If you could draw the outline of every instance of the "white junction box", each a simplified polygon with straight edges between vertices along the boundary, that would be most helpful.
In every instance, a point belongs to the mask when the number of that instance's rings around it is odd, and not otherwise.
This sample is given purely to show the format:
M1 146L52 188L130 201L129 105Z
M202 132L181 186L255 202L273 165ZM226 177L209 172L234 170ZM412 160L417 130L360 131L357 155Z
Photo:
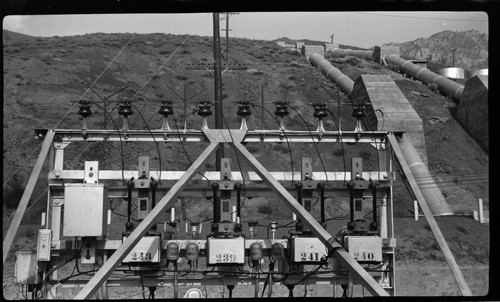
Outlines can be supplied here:
M51 241L52 231L49 229L40 229L38 232L36 261L50 261L51 251Z
M108 189L103 183L72 183L65 184L64 201L63 230L63 236L84 237L98 237L106 235L107 227L107 207Z
M304 237L292 237L292 260L295 262L320 262L321 258L328 255L328 251L323 243L317 238L311 237L312 238Z
M40 276L38 272L38 265L36 259L36 251L18 251L14 254L16 255L15 270L14 274L15 276L16 283L25 285L32 284L36 284L41 281Z
M208 264L212 265L215 264L245 264L245 241L243 237L237 237L239 238L220 239L212 238L208 238L207 242L208 258Z
M143 236L136 245L130 252L123 260L122 263L160 263L161 243L160 236ZM124 242L128 237L123 237Z
M356 261L377 262L382 262L382 238L378 237L362 236L348 236L346 243L346 247L349 253Z

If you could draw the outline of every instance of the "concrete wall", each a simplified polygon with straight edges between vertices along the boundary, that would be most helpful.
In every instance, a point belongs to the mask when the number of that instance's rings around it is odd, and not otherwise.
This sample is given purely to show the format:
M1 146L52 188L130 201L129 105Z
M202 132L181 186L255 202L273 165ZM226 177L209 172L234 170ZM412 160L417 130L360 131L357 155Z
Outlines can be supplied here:
M317 53L323 56L324 56L324 46L322 45L303 45L302 48L301 54L307 57L314 53Z
M373 53L373 61L378 62L376 63L383 64L382 59L386 56L393 54L400 56L400 51L399 47L395 46L376 46Z
M353 89L349 96L354 103L361 102L369 103L373 106L367 106L366 113L366 117L364 122L366 130L395 131L404 131L411 139L414 146L423 162L427 165L427 159L424 134L422 120L393 80L390 75L361 75L355 80ZM382 110L383 115L375 110Z
M483 76L475 76L466 82L462 99L459 104L456 115L458 120L465 130L475 139L485 152L489 154L488 107L488 76Z
M339 48L339 44L331 43L325 43L324 46L324 51L325 53L329 51L334 51L332 50L337 49Z

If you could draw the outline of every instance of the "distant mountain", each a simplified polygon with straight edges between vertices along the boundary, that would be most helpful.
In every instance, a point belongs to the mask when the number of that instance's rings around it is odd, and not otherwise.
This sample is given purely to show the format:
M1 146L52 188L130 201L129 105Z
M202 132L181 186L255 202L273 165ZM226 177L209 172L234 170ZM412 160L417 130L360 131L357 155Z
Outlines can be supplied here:
M11 31L3 29L3 41L10 41L21 40L32 39L36 38L36 37Z
M452 49L456 48L455 55L454 67L458 67L463 68L467 71L472 71L484 68L488 68L488 35L484 33L482 34L475 30L462 31L464 32L450 31L443 31L435 34L427 38L420 38L416 40L402 43L389 43L384 45L400 46L401 57L409 59L418 59L427 60L437 67L452 67L453 59L453 53Z

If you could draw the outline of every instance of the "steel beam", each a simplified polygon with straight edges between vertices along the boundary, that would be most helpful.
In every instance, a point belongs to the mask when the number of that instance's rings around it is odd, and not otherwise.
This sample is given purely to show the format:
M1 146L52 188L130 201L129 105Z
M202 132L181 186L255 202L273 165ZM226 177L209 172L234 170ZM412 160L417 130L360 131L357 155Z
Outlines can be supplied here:
M139 141L144 142L181 142L185 143L200 142L208 142L209 140L203 131L192 129L184 131L168 130L127 130L127 132L112 130L86 130L86 137L82 137L82 130L78 129L55 129L56 135L61 142L80 142L84 141L91 142L107 141L118 142L135 142ZM259 143L263 142L268 143L304 143L341 143L373 143L385 138L388 132L382 131L356 132L352 131L310 131L300 131L288 130L284 131L276 130L247 130L240 141L244 143ZM231 143L240 129L231 129L232 137L224 136L222 142ZM227 129L211 129L209 130L219 132Z
M246 148L240 142L234 142L234 145L265 182L269 185L278 196L322 242L329 250L333 250L336 256L351 272L370 292L372 295L383 296L390 295L362 268L332 236L306 211L284 187L275 179L268 172Z
M171 201L176 199L177 195L184 189L192 178L199 170L207 159L212 154L217 150L218 144L216 143L210 143L209 145L196 160L181 178L159 202L116 251L86 285L75 297L75 299L89 299L99 288L113 272L116 267L120 265L121 262L147 231L152 227L156 220L165 210Z
M399 144L396 138L393 134L388 134L388 139L392 147L398 161L405 175L422 210L433 233L437 241L439 246L442 251L462 294L465 296L471 296L472 294L465 280L455 259L444 238L436 221L410 169L402 152L399 147Z
M25 212L33 191L44 163L53 141L55 133L52 131L48 131L46 135L40 152L23 194L12 221L3 242L3 262L4 264L7 257L16 234Z
M321 172L312 172L312 179L319 181L347 181L351 180L351 173L349 172ZM99 170L99 179L104 180L110 179L117 180L121 180L122 178L129 179L133 177L137 178L140 174L136 171L128 170L123 171L115 170ZM84 180L84 170L59 170L57 171L49 171L48 178L51 179L80 180ZM301 181L301 172L299 171L292 173L288 171L269 172L277 181ZM384 171L380 172L376 171L366 171L362 173L361 177L365 179L371 179L375 181L384 181L388 180L390 173ZM203 175L198 174L192 179L196 180L206 180L215 181L220 180L220 172L216 171L206 171L204 172L199 172ZM176 181L180 179L185 171L161 171L161 180L170 181ZM245 175L245 181L263 182L261 178L256 172L250 171L243 171L249 174ZM240 171L233 171L230 178L235 181L242 181L243 179ZM150 171L150 176L158 180L160 176L160 171Z

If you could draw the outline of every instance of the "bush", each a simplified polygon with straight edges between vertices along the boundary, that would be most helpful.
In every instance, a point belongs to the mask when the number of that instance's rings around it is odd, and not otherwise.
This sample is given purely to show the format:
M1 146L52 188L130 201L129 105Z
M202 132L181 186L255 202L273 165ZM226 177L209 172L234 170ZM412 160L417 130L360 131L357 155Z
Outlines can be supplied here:
M7 185L7 186L4 187L3 196L3 201L6 207L9 208L16 208L19 203L24 192L23 180L19 175L15 175L15 176L11 178Z
M170 54L170 51L166 50L163 50L159 51L159 54Z
M257 206L257 212L263 214L272 214L272 206L270 204L266 203L262 203Z
M336 156L343 156L344 153L342 149L337 149L333 151L333 155Z

